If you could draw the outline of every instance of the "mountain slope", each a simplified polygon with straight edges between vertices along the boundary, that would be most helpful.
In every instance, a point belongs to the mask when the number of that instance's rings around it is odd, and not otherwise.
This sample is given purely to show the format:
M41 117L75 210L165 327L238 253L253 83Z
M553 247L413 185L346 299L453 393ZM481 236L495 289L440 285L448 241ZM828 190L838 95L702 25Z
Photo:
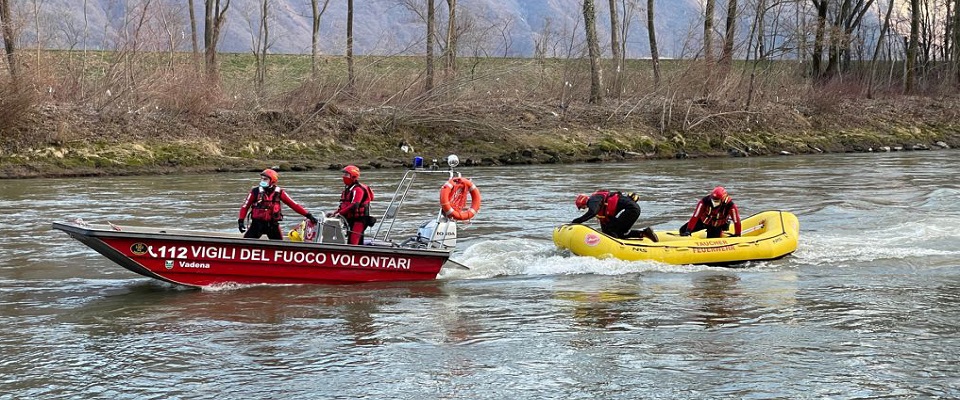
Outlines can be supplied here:
M187 2L180 0L153 0L141 28L137 30L145 2L141 0L47 0L41 3L40 29L43 46L49 48L83 48L115 49L137 37L140 46L154 50L168 50L172 45L179 50L189 50L191 46ZM511 56L533 56L537 39L544 43L548 56L564 57L582 40L583 30L580 0L460 0L458 6L458 18L464 27L459 52L464 55ZM424 46L425 22L408 4L425 2L421 0L355 0L354 49L356 54L421 54ZM311 38L310 0L269 0L270 51L274 53L309 53ZM667 57L679 56L688 37L696 37L701 18L701 8L696 0L657 0L657 32L662 54ZM257 0L232 0L227 13L227 21L219 48L225 52L251 52L259 24L261 2ZM343 54L345 47L346 1L332 0L321 20L320 47L324 54ZM645 57L649 55L644 9L637 9L628 20L627 51L629 57ZM21 46L35 47L37 30L32 5L21 1L15 11L21 21ZM599 32L604 43L609 40L609 18L607 2L597 1ZM446 1L437 1L438 33L442 36L445 31ZM203 30L203 0L195 0L198 29Z

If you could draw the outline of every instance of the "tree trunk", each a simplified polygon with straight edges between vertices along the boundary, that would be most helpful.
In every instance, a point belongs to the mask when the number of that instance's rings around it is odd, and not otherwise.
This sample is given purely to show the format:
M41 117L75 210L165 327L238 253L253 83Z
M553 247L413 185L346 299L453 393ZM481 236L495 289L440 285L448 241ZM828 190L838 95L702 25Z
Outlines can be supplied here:
M620 87L620 83L622 70L622 47L618 35L620 29L620 25L618 19L618 14L616 0L609 0L611 30L611 49L614 69L613 73L612 86L618 97L622 91Z
M2 36L5 46L5 50L9 73L15 83L19 77L19 71L16 56L16 35L14 31L10 4L13 0L0 0L0 26L2 26Z
M867 94L868 98L872 98L874 80L876 72L875 69L875 65L880 53L887 32L889 28L890 21L894 4L894 0L888 0L888 5L882 25L871 60L871 67L869 73L870 74L868 82L868 92Z
M435 17L435 5L434 0L427 0L427 9L426 56L425 87L426 92L432 91L434 82L434 53Z
M353 0L347 0L347 13L346 30L347 28L346 37L347 44L346 53L346 57L348 72L348 87L352 89L355 84L353 48L353 21L354 13Z
M266 57L269 45L268 5L270 0L262 0L261 7L260 34L259 40L260 44L259 49L255 49L255 52L258 53L257 60L256 83L258 96L263 98L265 94L266 66Z
M446 74L450 76L456 76L457 70L457 52L459 35L456 31L456 14L457 0L447 0L448 10L448 21L446 43L445 66Z
M812 0L817 10L817 15L816 30L813 51L811 57L811 76L815 79L819 80L821 77L821 66L826 25L827 10L828 6L827 0Z
M766 0L758 0L755 11L755 20L753 26L753 31L750 36L756 35L757 40L754 60L752 64L749 81L747 98L744 109L749 111L752 105L755 89L757 70L761 62L766 60L765 45L765 34ZM750 43L747 44L747 61L749 61L749 55Z
M195 60L199 58L199 49L197 31L197 26L195 13L194 0L188 0L188 6L190 25L191 33L192 53Z
M910 31L906 59L906 71L904 92L908 94L912 93L915 89L916 69L916 61L919 44L919 30L920 8L919 0L910 0Z
M960 86L960 0L955 0L954 4L953 27L953 41L952 62L956 83Z
M714 22L715 0L706 0L705 4L705 8L703 36L704 46L703 51L704 59L708 62L713 61L713 36Z
M230 0L224 0L221 4L221 0L206 0L205 5L205 29L204 36L205 56L206 74L208 82L219 85L219 70L217 58L217 46L219 41L221 30L226 21L226 13L230 4Z
M591 83L589 103L598 105L602 104L602 68L600 60L601 55L598 38L596 33L595 8L593 0L583 0L583 11L585 26L587 44L591 70Z
M653 66L654 80L656 86L659 87L660 81L660 72L658 48L656 37L654 5L654 0L647 0L647 23L649 42L651 54L651 61Z
M330 0L324 0L322 8L318 8L318 0L311 0L312 14L311 59L311 73L312 77L316 78L318 71L318 65L319 49L318 47L319 33L321 18L328 6Z
M729 68L732 64L733 52L735 37L737 18L737 14L738 0L728 0L724 42L722 52L720 63Z

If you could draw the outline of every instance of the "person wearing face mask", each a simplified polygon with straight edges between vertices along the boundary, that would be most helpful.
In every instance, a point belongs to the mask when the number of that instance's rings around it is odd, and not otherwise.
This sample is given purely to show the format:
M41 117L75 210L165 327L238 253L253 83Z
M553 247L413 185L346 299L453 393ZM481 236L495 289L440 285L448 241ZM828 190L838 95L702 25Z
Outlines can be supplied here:
M359 182L360 172L359 168L353 165L349 165L342 169L345 187L341 195L338 209L328 214L329 217L342 216L347 221L348 231L348 244L363 244L365 228L375 225L376 219L370 216L369 205L374 197L373 191L366 185Z
M741 236L741 223L738 208L723 186L717 186L710 194L699 201L692 216L689 221L680 227L680 236L690 236L692 232L707 229L707 238L722 238L722 232L728 230L730 222L734 222L735 230L734 236Z
M244 238L259 238L266 234L270 240L282 240L283 236L279 223L283 217L281 211L281 203L285 204L299 214L304 216L314 224L318 223L318 219L291 198L286 191L276 186L279 177L276 171L269 168L260 173L261 179L259 186L252 188L240 209L238 223L239 232L244 233ZM251 223L248 230L244 222L249 210L251 214Z

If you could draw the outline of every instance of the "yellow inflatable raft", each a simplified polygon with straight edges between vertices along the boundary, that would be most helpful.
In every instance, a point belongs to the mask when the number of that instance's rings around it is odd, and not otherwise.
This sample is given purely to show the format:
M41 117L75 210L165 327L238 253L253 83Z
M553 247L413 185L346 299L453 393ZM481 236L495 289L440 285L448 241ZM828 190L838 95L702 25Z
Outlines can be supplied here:
M564 224L554 229L553 238L557 248L570 250L575 255L602 258L616 258L629 261L649 260L672 264L693 264L726 265L752 261L779 259L794 252L798 246L799 222L794 214L784 211L764 211L742 220L742 237L726 236L733 233L729 231L721 238L705 239L706 231L699 231L690 236L680 236L677 231L656 231L659 242L653 242L648 239L615 239L588 226L579 224Z

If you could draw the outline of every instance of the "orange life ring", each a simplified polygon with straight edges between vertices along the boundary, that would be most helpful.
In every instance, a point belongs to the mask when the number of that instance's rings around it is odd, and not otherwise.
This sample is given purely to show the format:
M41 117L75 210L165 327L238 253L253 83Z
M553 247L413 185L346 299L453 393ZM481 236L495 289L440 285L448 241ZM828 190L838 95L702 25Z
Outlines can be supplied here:
M453 177L446 182L440 189L440 203L442 212L445 217L460 221L464 221L472 219L480 209L481 203L481 196L479 190L469 179L461 177ZM465 209L468 192L470 199L470 207Z

